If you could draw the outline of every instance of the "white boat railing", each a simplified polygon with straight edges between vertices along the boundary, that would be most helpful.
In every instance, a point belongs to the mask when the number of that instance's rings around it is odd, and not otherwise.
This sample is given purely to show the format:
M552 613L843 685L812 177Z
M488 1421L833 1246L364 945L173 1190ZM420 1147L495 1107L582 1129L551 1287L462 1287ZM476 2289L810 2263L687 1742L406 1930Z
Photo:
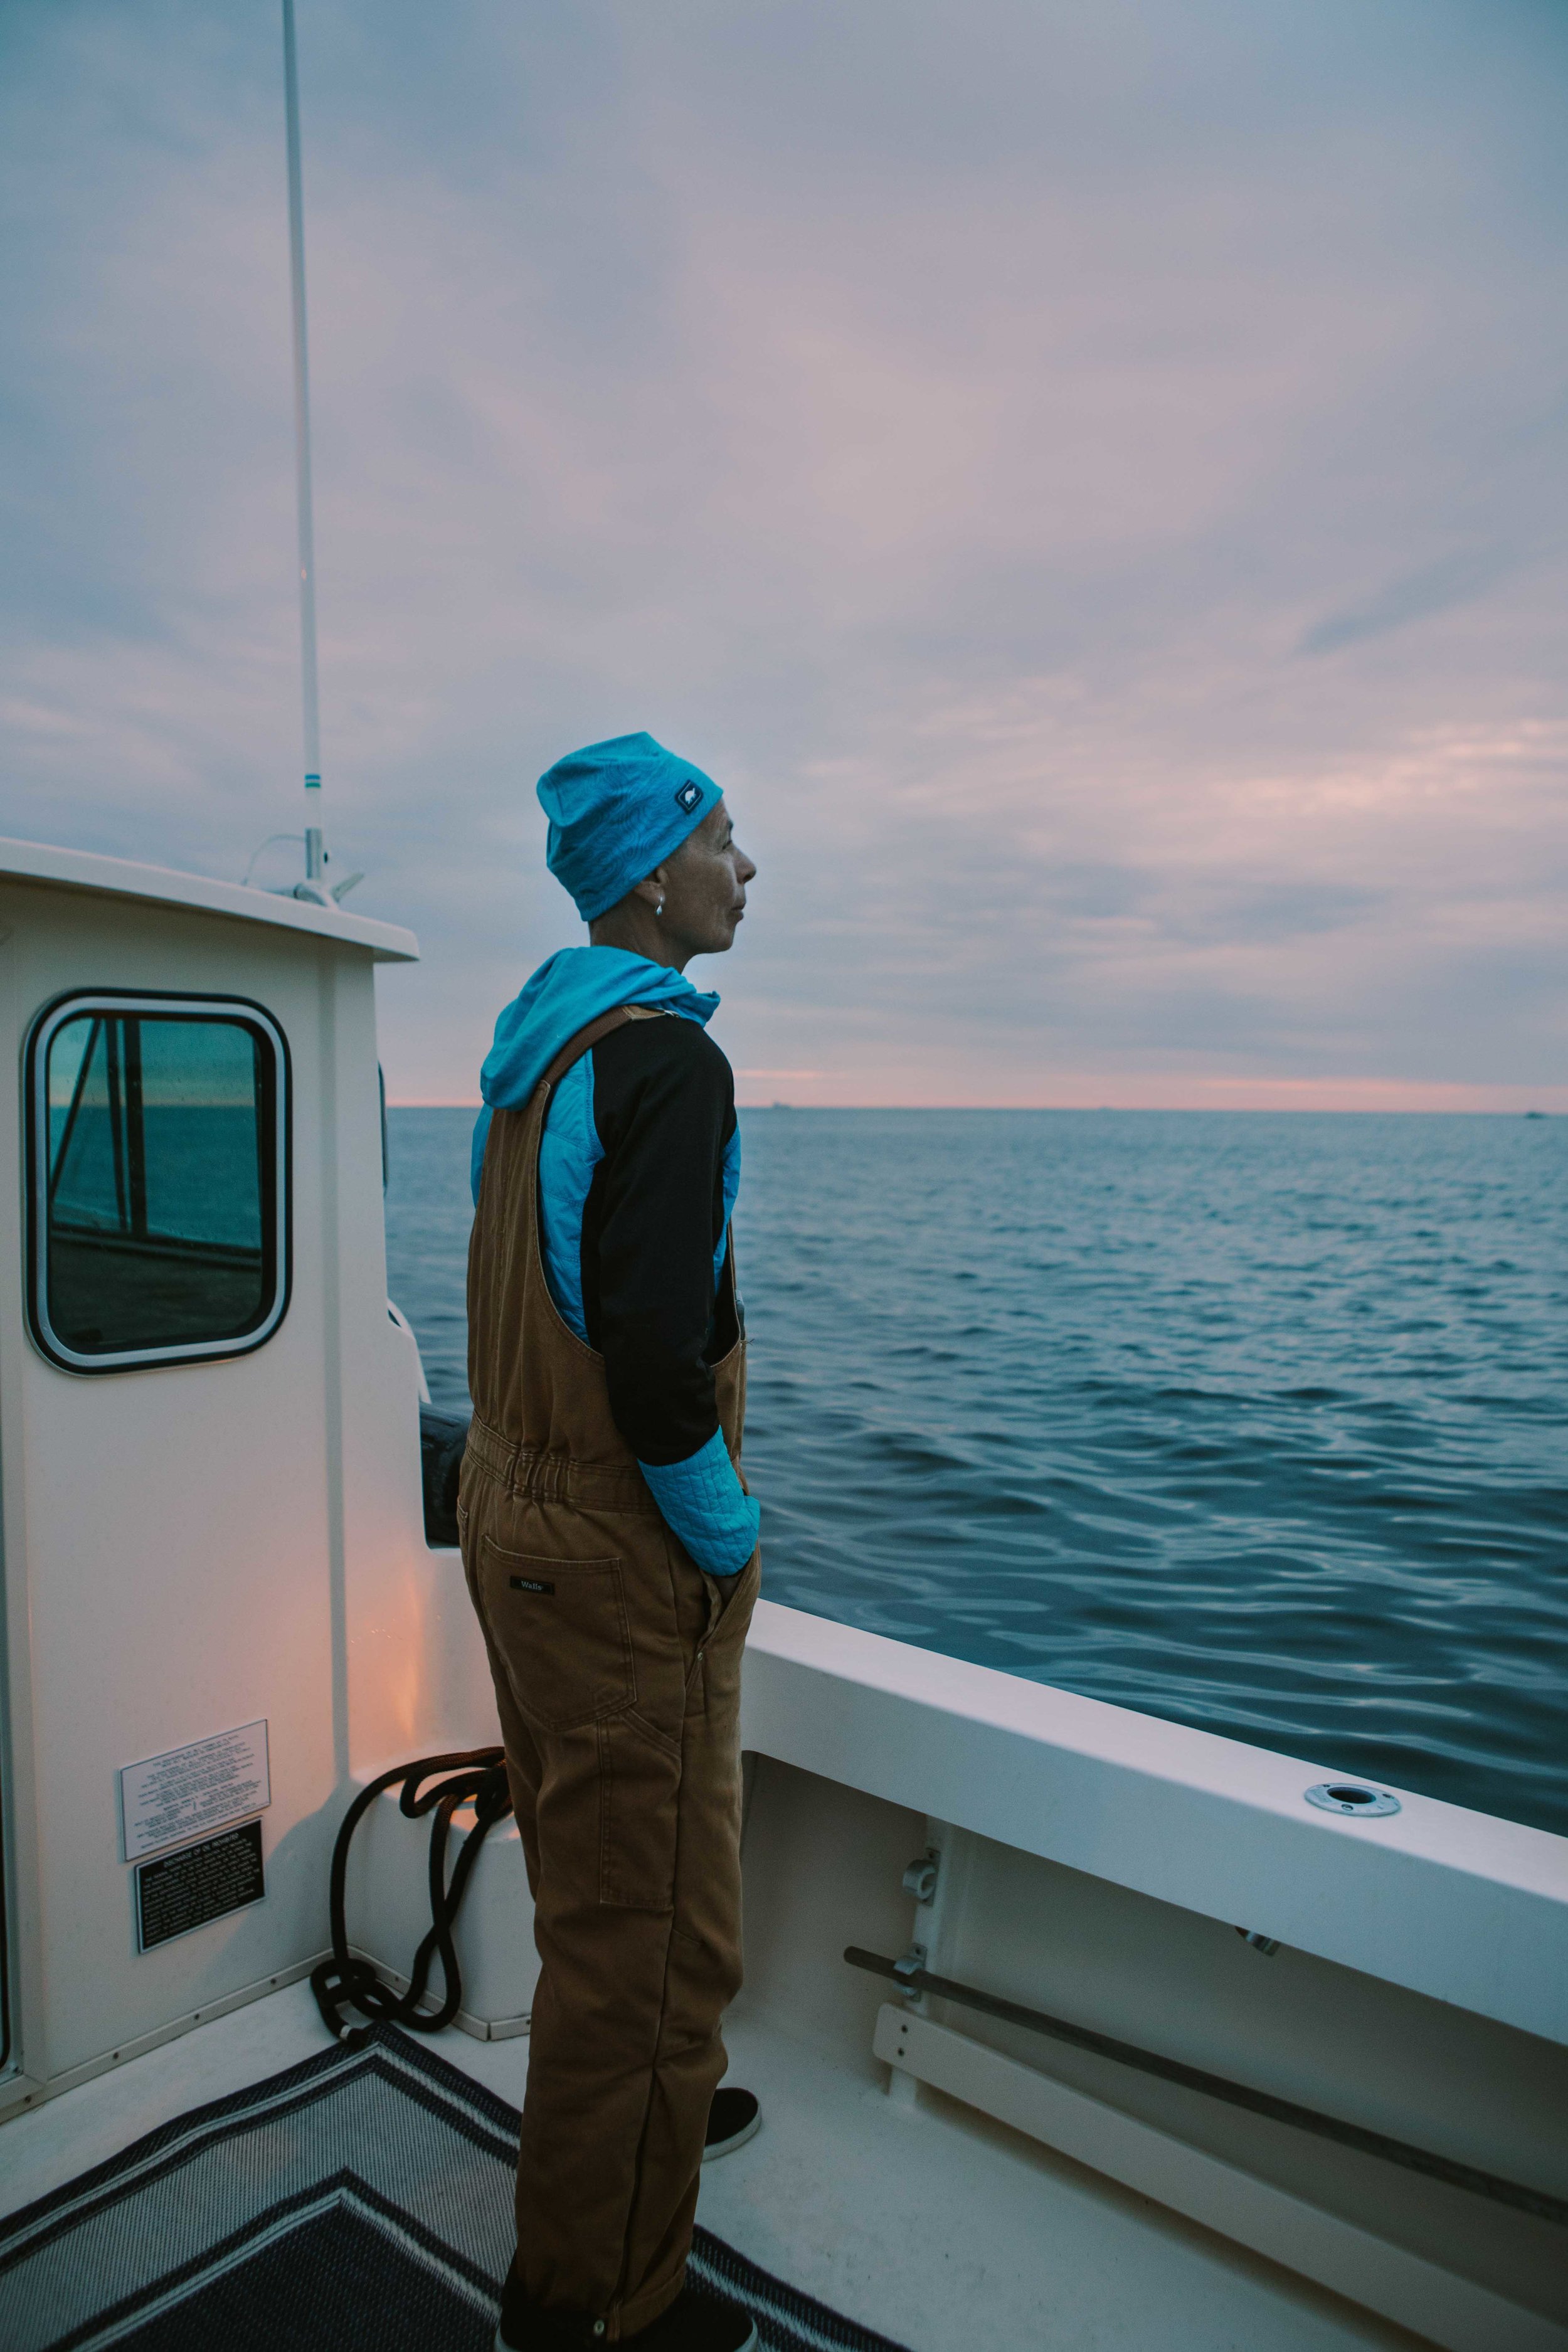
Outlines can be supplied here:
M1306 1790L1324 1780L1324 1767L909 1645L771 1602L760 1601L748 1646L742 1718L743 1747L995 1841L1550 2039L1568 2044L1568 1838L1403 1790L1398 1811L1369 1819L1326 1812L1307 1802Z

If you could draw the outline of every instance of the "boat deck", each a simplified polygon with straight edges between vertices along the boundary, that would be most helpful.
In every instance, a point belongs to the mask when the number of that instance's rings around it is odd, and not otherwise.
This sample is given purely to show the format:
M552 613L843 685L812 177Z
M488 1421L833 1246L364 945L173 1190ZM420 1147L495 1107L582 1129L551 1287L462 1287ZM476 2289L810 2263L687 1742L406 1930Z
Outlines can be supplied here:
M1047 2347L1052 2352L1314 2352L1353 2347L1414 2347L1421 2341L923 2088L916 2104L895 2103L873 2078L854 2076L773 2024L741 2011L727 2029L733 2074L763 2097L765 2127L747 2147L705 2169L699 2215L704 2225L777 2275L919 2352L975 2352L978 2343ZM303 1982L233 2011L7 2123L0 2211L13 2211L174 2116L316 2053L328 2041ZM453 2028L435 2039L442 2056L514 2104L521 2104L527 2065L527 2038L484 2043Z

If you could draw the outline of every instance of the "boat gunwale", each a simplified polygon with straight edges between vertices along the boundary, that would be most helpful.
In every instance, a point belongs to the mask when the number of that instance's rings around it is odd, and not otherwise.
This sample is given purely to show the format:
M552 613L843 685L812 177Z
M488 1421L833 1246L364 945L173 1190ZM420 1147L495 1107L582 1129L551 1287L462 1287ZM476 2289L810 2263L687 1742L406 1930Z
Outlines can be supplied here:
M976 1664L763 1600L755 1607L743 1686L742 1747L1023 1851L1208 1916L1241 1922L1298 1949L1557 2042L1568 2044L1568 1838L1405 1790L1397 1814L1365 1819L1325 1813L1306 1804L1305 1788L1324 1778L1324 1766Z

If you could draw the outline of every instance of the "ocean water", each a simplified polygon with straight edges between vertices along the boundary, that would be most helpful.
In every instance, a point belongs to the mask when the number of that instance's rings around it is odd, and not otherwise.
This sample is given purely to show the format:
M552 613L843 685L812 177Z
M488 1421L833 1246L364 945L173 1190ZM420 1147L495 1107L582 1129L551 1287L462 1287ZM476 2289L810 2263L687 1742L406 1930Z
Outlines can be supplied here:
M773 1599L953 1655L1568 1833L1568 1119L1215 1113L746 1111L736 1255L751 1340L747 1476L763 1502L764 1592ZM395 1110L390 1118L390 1287L418 1331L435 1401L462 1411L468 1113Z

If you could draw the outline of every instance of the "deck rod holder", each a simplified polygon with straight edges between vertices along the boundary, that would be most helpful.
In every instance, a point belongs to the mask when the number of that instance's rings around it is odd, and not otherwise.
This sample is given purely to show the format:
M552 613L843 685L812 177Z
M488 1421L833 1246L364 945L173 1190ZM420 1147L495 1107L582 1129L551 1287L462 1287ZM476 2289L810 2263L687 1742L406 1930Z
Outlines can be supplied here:
M894 1980L902 1993L934 1995L1289 2126L1306 2131L1560 2226L1568 2226L1568 2200L1509 2180L1389 2137L966 1985L899 1961L851 1946L842 1955L849 1965Z

